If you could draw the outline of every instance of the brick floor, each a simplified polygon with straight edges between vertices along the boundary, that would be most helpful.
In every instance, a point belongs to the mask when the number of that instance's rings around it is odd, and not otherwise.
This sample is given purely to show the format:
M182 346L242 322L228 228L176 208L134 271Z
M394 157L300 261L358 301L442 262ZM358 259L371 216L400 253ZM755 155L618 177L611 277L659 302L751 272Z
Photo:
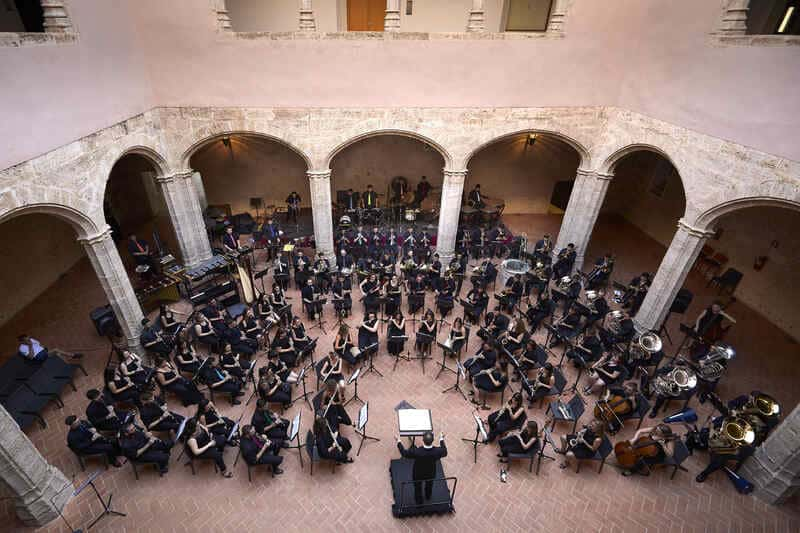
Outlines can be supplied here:
M114 504L128 518L105 518L95 531L235 531L278 528L288 531L431 531L472 530L495 531L797 531L800 527L800 507L795 499L782 507L770 506L751 496L739 496L723 476L716 475L700 486L692 478L705 463L703 453L686 461L689 473L680 472L672 482L665 471L646 477L624 478L609 464L600 475L588 464L578 473L559 470L555 463L544 461L539 477L528 473L524 463L513 463L507 485L500 482L495 446L479 448L477 465L472 463L472 448L459 438L473 436L472 407L457 394L440 392L454 382L449 372L434 382L435 366L429 363L423 376L419 362L402 362L393 373L391 358L382 351L375 361L385 378L370 374L361 380L358 394L370 402L368 434L379 437L381 442L367 442L355 463L337 468L336 474L321 466L309 477L308 464L301 470L296 450L285 452L284 475L272 479L266 471L255 471L253 483L248 483L245 466L238 464L233 479L221 479L208 464L201 467L195 477L173 457L170 474L163 478L148 470L136 481L129 467L110 470L100 478L101 491L114 493ZM0 329L0 341L7 352L13 349L16 332L26 330L49 345L85 351L90 377L78 377L78 393L65 392L65 408L49 407L44 413L48 429L30 428L28 435L44 456L77 484L86 477L65 445L64 416L73 413L83 415L85 390L99 385L109 350L104 340L96 336L87 317L90 310L105 299L87 261L83 260L45 295ZM391 517L388 460L397 456L393 437L397 431L394 406L402 400L432 410L435 430L446 432L450 453L444 461L446 475L459 477L454 515L397 520ZM799 400L792 367L798 346L757 314L737 302L729 310L739 321L727 338L739 352L718 390L724 399L757 386L774 394L788 413ZM595 231L587 258L609 250L618 255L614 277L627 281L634 273L656 268L665 249L631 226L614 219L602 219ZM544 231L557 232L559 217L513 216L506 219L514 231L526 231L533 241ZM70 502L64 513L74 527L84 527L101 508L92 495L86 492ZM702 289L703 281L692 274L687 284L697 295L686 321L691 320L712 296ZM15 517L10 501L0 502L1 530L24 529ZM222 401L219 407L228 417L249 419L254 405L233 407ZM319 341L318 357L330 348L334 320L329 309L327 316L329 335ZM300 404L288 411L289 416L302 409L304 422L301 435L308 429L311 412ZM544 410L534 407L528 414L542 423ZM673 341L680 342L675 317L670 325ZM65 531L63 523L54 522L46 531ZM628 438L634 430L631 425L617 437ZM226 459L232 465L236 450L227 450ZM359 438L345 430L357 448ZM702 421L708 408L699 406ZM469 352L477 348L473 337Z

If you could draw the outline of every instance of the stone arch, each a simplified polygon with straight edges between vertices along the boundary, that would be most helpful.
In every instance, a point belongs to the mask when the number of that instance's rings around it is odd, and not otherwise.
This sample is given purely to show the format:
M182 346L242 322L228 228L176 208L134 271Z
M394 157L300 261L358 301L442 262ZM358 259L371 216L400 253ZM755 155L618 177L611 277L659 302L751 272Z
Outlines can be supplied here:
M719 204L703 212L696 220L694 226L700 229L705 230L712 231L715 223L720 218L727 214L735 211L752 207L776 207L792 209L800 212L800 201L791 200L783 198L773 197L745 197Z
M511 137L523 134L539 134L551 136L559 140L573 148L579 154L579 168L583 168L590 160L589 151L584 147L582 143L567 135L557 131L538 128L524 128L502 133L498 135L494 135L488 139L480 139L480 144L469 149L464 159L463 168L467 168L470 161L477 153L495 143Z
M601 174L613 175L614 167L626 156L639 151L647 151L655 153L667 160L676 170L681 178L682 185L686 188L683 182L683 175L675 161L666 151L661 148L654 145L642 143L636 143L624 147L617 150L607 157L598 169Z
M159 176L169 174L169 167L165 158L154 149L146 146L137 145L129 147L125 150L115 159L114 164L127 155L135 154L145 157L155 168Z
M86 239L97 235L100 231L95 222L83 213L71 207L59 204L41 203L34 203L17 207L0 214L0 224L15 217L36 213L52 215L70 224L75 230L77 235L77 239Z
M358 134L339 144L326 155L323 161L323 168L328 169L334 157L348 147L360 141L368 138L386 135L397 135L411 138L421 142L437 150L442 157L445 163L445 168L450 168L452 162L452 158L448 151L440 144L426 136L414 131L398 129L380 129Z
M181 168L191 168L189 162L192 156L201 148L211 143L226 137L239 135L255 137L277 143L289 149L300 156L306 164L308 170L312 170L312 160L306 152L291 142L279 136L267 133L257 131L241 130L233 130L229 131L218 132L195 141L182 153L179 160L181 164Z

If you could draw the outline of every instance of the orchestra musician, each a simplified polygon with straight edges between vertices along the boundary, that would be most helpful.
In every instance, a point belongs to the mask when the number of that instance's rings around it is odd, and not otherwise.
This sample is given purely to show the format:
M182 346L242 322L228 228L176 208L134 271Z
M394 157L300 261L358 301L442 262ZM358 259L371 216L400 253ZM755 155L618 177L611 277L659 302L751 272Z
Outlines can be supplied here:
M274 281L273 286L277 285L284 291L288 289L289 275L289 266L286 258L283 253L277 252L273 260L273 275Z
M86 392L86 397L89 401L85 411L86 416L91 425L101 431L115 432L121 429L123 420L128 416L128 412L117 412L114 407L113 402L107 402L99 390L95 389L91 389Z
M709 453L709 465L696 476L695 481L702 484L711 474L723 468L730 462L735 462L737 466L755 451L754 443L748 443L742 440L734 441L724 432L719 429L724 419L723 417L708 418L707 427L700 431L706 435L704 444ZM691 449L698 446L691 445L687 442Z
M321 394L319 408L322 412L322 415L334 431L338 431L341 425L354 426L352 421L344 406L346 399L344 386L333 378L330 378L325 381L325 388Z
M377 208L377 195L373 188L372 184L368 184L366 190L362 195L362 207L365 209L372 209Z
M119 437L119 445L123 453L128 459L140 462L155 463L157 466L161 475L166 474L169 468L170 453L173 443L170 441L164 441L155 437L150 433L136 427L131 420L123 427Z
M536 377L531 384L531 388L533 391L533 396L528 399L532 403L534 400L542 398L550 394L550 392L555 384L555 371L553 365L549 362L545 362L537 371Z
M497 274L497 270L494 264L490 260L485 260L477 267L473 269L474 274L471 278L472 285L482 285L485 287L495 279Z
M287 325L292 317L291 306L287 304L287 299L285 295L284 290L281 285L277 283L273 283L272 290L269 296L269 302L276 314L278 314L283 320Z
M368 239L363 230L363 226L359 225L357 229L357 232L352 241L354 248L355 255L360 258L366 256L366 250L368 243Z
M316 284L320 289L322 293L327 293L330 285L330 265L328 261L324 256L322 252L319 252L316 260L313 266L313 271L315 276Z
M497 353L493 348L489 341L484 340L478 352L472 357L465 361L464 366L468 372L471 379L480 372L493 368L497 359Z
M456 285L455 296L459 297L466 271L467 262L467 258L460 250L450 262L448 266L448 270L452 275L456 281Z
M587 282L586 280L587 289L596 289L601 286L605 286L608 282L613 271L614 263L613 257L610 253L606 253L603 257L597 259L591 271L587 276Z
M547 291L544 291L538 295L536 305L531 305L526 309L525 314L531 333L535 333L539 328L543 320L553 315L556 305L551 299Z
M422 272L418 270L418 266L414 258L413 251L409 250L406 254L406 258L401 265L401 269L405 275L406 280L412 279L418 275L423 276Z
M160 355L169 355L172 351L173 347L170 341L163 338L161 332L151 325L149 319L145 317L141 320L142 330L140 336L140 340L144 348L150 352L154 352Z
M202 367L200 371L200 379L210 388L219 393L226 393L230 394L232 405L238 405L242 402L237 398L245 393L242 389L245 383L231 375L223 369L215 365L215 360L213 356L209 356L206 363Z
M221 447L219 443L215 438L210 429L198 420L192 419L186 424L186 430L188 437L185 448L192 457L209 459L213 460L224 478L231 478L234 474L227 469L223 456L224 442Z
M490 257L494 256L495 257L500 258L507 252L507 246L506 242L509 236L507 235L506 230L503 224L501 224L493 230L490 236L490 239L492 247L490 253Z
M371 273L359 285L362 294L362 298L364 305L364 310L365 314L372 313L376 313L380 308L380 295L381 287L378 281L376 274Z
M314 284L314 280L309 277L306 281L304 286L301 291L301 297L311 320L316 319L322 312L323 303L320 299L321 295L320 289Z
M175 358L175 362L177 367L180 372L195 374L198 370L201 362L193 345L188 339L188 335L181 335L179 338Z
M508 362L504 359L497 358L493 367L479 371L473 376L472 383L472 390L468 392L473 404L480 405L478 398L480 390L489 393L500 392L508 385ZM490 409L485 405L481 405L481 409Z
M177 413L169 411L166 406L166 402L162 399L156 397L150 392L142 394L142 406L139 412L140 418L147 431L169 432L171 440L175 441L176 433L185 417Z
M482 196L480 188L480 184L476 184L473 189L469 192L468 197L468 205L476 209L480 210L485 207L484 199Z
M410 314L415 315L419 309L423 307L425 296L425 282L422 273L417 273L415 277L411 279L406 279L405 283L408 296L408 309Z
M651 273L643 272L639 276L633 277L626 290L622 300L622 307L628 310L629 315L635 315L643 302L652 281Z
M284 472L279 466L284 459L279 454L283 441L273 439L262 433L257 432L255 427L251 425L245 425L242 429L242 435L239 445L242 456L248 465L252 466L264 464L269 465L274 475L279 475Z
M298 379L298 374L289 368L284 361L280 359L275 351L270 350L267 354L268 360L267 367L275 373L283 382L291 384L296 383ZM259 376L264 374L260 371L263 369L259 369Z
M520 274L515 274L506 281L506 284L502 292L501 305L505 304L504 306L509 313L513 313L514 308L519 302L523 294L523 284Z
M239 235L233 232L233 227L229 225L225 228L225 232L222 237L222 241L223 249L227 254L238 254L241 248L239 241Z
M721 302L715 300L710 306L703 310L697 318L693 329L698 338L691 350L692 359L696 361L701 357L707 353L710 346L721 339L730 326L726 327L722 325L724 320L730 321L731 325L736 323L735 319L724 311Z
M452 278L452 275L448 272L441 281L439 289L434 291L436 295L436 304L441 316L447 316L454 307L454 293L456 286L455 282Z
M319 455L324 458L335 460L337 465L352 463L353 459L348 456L352 446L349 440L332 429L325 418L320 414L315 418L314 427L314 434L315 442Z
M472 245L471 250L474 259L477 260L484 255L486 249L488 238L484 228L480 227L479 229L475 229L471 238Z
M390 355L397 357L402 353L405 345L405 339L397 339L397 337L405 337L405 328L406 322L401 310L398 308L389 320L387 331L387 348Z
M161 388L176 395L185 406L198 404L204 397L193 381L179 375L170 361L166 358L161 357L156 360L155 378Z
M478 335L481 338L485 340L491 339L500 340L505 334L507 332L510 321L509 317L503 314L501 307L499 305L495 307L494 311L486 314L484 320L485 326L479 330Z
M220 354L219 365L228 373L240 379L244 379L250 367L249 362L240 359L240 355L234 352L230 343L225 343L222 353Z
M392 275L390 280L385 286L385 295L386 299L385 308L385 312L387 316L393 316L400 309L402 290L399 279L396 275Z
M336 262L338 269L340 273L347 273L352 272L355 263L353 257L349 254L345 248L341 248L340 252Z
M138 386L142 386L146 384L152 376L153 370L151 367L144 366L141 362L141 358L135 353L129 350L123 350L123 359L118 368L120 369L121 373Z
M339 328L335 337L333 347L336 354L347 362L353 367L360 362L361 351L353 343L350 329L346 324L342 323Z
M582 287L579 276L580 275L576 274L572 276L565 276L560 279L561 286L561 290L553 290L552 300L557 304L562 300L563 313L565 314L569 312L573 304L578 299ZM562 287L565 280L567 282L566 287ZM569 278L568 281L564 278Z
M508 331L502 341L504 348L510 353L516 356L519 354L528 337L528 332L523 319L514 319L510 322Z
M368 252L372 257L377 258L379 257L384 246L385 238L376 226L373 226L372 230L372 234L370 235L368 247Z
M293 368L297 363L298 355L288 328L281 326L276 333L271 344L271 350L278 354L278 356L288 367Z
M296 225L298 222L298 218L300 210L301 198L296 191L292 191L286 199L287 209L287 223L292 219Z
M490 429L484 442L486 443L493 442L497 438L512 430L521 429L527 418L522 395L520 392L515 392L501 409L490 414L487 419L487 424Z
M635 329L632 318L623 312L617 320L618 326L614 329L610 329L600 328L598 332L602 343L606 350L610 350L613 345L631 340L635 334Z
M358 336L358 346L361 351L363 351L368 347L379 342L378 327L378 319L375 312L368 312L359 327Z
M358 195L354 192L352 188L349 188L345 196L345 209L351 212L356 210L358 206Z
M416 340L416 349L420 356L425 357L430 355L433 341L436 339L438 327L434 314L430 309L426 310L420 323ZM421 333L423 337L418 336Z
M159 320L161 331L170 336L175 336L182 328L182 324L176 320L174 311L166 305L161 304L159 308Z
M534 250L534 261L541 262L544 264L549 263L551 259L551 254L553 247L553 243L549 234L544 234L542 238L535 243Z
M552 336L550 343L548 347L552 348L562 343L568 343L582 332L581 321L581 314L576 310L572 310L553 324L555 333Z
M218 301L216 298L212 298L201 312L209 321L214 330L219 334L224 328L227 312L220 306Z
M479 285L468 291L466 300L470 304L470 308L465 308L465 318L469 324L477 324L481 315L486 311L489 303L489 297L486 293L483 285Z
M267 332L274 326L280 322L280 318L271 305L266 294L262 293L258 298L255 306L256 320L262 328L261 330L265 337Z
M324 359L320 368L320 380L325 384L328 380L332 380L344 387L343 361L338 351L334 350L329 352L327 356Z
M460 246L456 250L466 256L469 256L472 250L472 237L473 233L471 229L465 228L459 228L460 238L457 238L457 242Z
M385 246L384 251L389 254L393 262L397 262L398 252L398 245L399 247L398 237L395 231L394 227L389 229L389 234L387 237Z
M617 384L624 376L625 368L620 354L614 353L603 357L591 366L587 378L587 384L583 390L584 395L593 394L605 386L611 386Z
M128 250L137 265L142 266L146 265L155 268L155 260L151 255L149 245L146 240L138 238L135 234L130 234L128 242Z
M466 341L467 329L464 325L463 321L460 317L456 317L452 325L446 342L449 346L449 351L451 355L459 354Z
M350 277L343 274L340 271L336 276L335 280L331 288L332 302L337 313L341 316L349 316L352 308L351 283Z
M526 282L525 293L529 295L535 288L537 296L547 291L552 274L552 270L550 266L550 258L546 257L544 261L538 260L535 264L533 269L526 273Z
M303 288L305 286L310 274L310 261L305 256L302 250L298 250L294 260L294 272L295 282L298 288Z
M258 348L258 341L247 336L244 331L237 327L234 319L230 318L226 322L221 336L224 343L230 344L232 350L238 354L244 355L248 357L254 355Z
M271 260L279 254L280 238L283 232L279 228L278 224L274 221L272 217L270 216L265 224L262 225L261 232L263 241L267 250L267 260Z
M499 454L501 463L507 463L509 454L519 454L526 453L539 444L539 430L537 422L530 418L525 425L520 431L511 433L499 440L500 452Z
M442 274L442 265L439 254L435 253L433 256L433 260L430 265L428 276L429 285L433 290L437 290L439 287Z
M588 314L585 314L586 318L586 322L585 329L595 326L600 321L601 321L610 310L607 302L604 297L604 294L602 290L592 291L586 291L586 293Z
M673 433L671 427L666 424L659 424L654 427L642 428L638 430L630 441L633 446L640 449L645 447L649 448L643 453L639 454L637 459L633 465L629 468L623 469L622 476L630 476L637 473L644 475L649 475L650 470L650 466L664 463L666 459L674 454L674 441L679 437Z
M259 434L263 434L273 440L280 441L287 441L289 436L290 421L282 417L276 412L269 409L267 402L259 398L256 403L256 407L251 419L251 424Z
M615 434L622 428L625 419L635 413L639 404L639 389L637 383L633 382L628 382L621 386L609 387L606 392L598 401L594 410L595 417L603 422L607 431L611 434Z
M530 369L539 367L545 364L548 356L544 348L530 335L525 342L524 348L517 357L519 363L520 369L523 373L527 373ZM515 377L511 381L519 381L519 378Z
M382 273L382 279L385 281L389 279L395 275L395 261L388 252L385 252L380 259L380 266Z
M288 408L291 404L291 397L292 393L291 384L285 382L274 372L268 367L262 367L259 371L260 375L257 389L259 397L269 403L280 403L284 408Z
M104 372L105 386L115 403L126 402L134 403L137 407L140 406L140 397L141 389L129 378L122 374L120 367L114 369L107 367Z
M576 434L561 435L560 440L561 447L555 452L565 455L559 467L563 469L567 468L569 461L573 459L588 459L594 457L595 453L602 443L605 432L604 425L598 420L593 420L588 425L584 425L582 429Z
M588 364L597 361L603 354L604 349L599 337L595 335L587 335L583 336L580 343L571 345L567 350L566 357L573 362L576 367L584 367Z
M252 307L248 307L245 311L239 324L240 331L249 339L256 342L258 347L263 346L265 339L264 330L256 317L254 309Z
M124 463L120 456L121 452L117 443L99 433L88 421L80 420L75 415L70 415L65 418L65 423L69 428L67 435L67 443L69 448L78 456L83 456L101 454L105 454L107 458L108 462L118 467L123 465Z
M552 268L553 274L553 279L559 279L571 273L577 256L574 243L569 243L566 248L559 251L557 258Z

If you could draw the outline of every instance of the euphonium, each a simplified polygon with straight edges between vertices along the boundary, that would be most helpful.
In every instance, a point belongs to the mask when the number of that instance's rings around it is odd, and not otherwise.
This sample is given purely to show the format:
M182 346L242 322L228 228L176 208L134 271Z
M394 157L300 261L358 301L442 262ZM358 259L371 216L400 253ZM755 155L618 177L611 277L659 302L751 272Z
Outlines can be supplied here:
M755 440L755 432L751 425L743 418L735 416L729 416L724 418L719 428L712 428L708 438L708 448L718 454L735 453L741 446L754 444Z
M697 384L697 376L693 369L687 366L677 364L674 368L665 374L656 376L653 380L651 385L653 392L662 397L678 397L682 392L693 389Z
M663 344L659 336L653 332L645 332L637 337L633 342L631 346L630 353L631 359L638 360L647 359L653 354L661 351Z

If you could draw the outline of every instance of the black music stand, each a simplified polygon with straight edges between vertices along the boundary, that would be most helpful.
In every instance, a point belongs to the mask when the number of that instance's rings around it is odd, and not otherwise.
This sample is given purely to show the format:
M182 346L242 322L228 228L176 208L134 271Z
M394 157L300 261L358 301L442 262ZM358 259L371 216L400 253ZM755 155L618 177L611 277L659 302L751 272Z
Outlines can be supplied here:
M327 303L327 298L322 298L313 302L314 304L319 303L320 307L319 313L317 313L317 323L309 329L313 329L318 327L326 336L327 332L324 327L324 325L327 322L322 319L324 308L324 304Z
M422 341L428 344L428 346L432 346L433 342L435 341L435 337L432 335L420 332L416 332L416 339L418 344L420 341L420 337L422 337ZM421 361L422 370L423 376L425 373L425 360L429 358L427 354L423 350L417 358Z
M684 338L678 346L674 354L669 360L674 360L679 354L689 340L690 339L697 339L697 334L692 326L681 323L679 326L679 330L684 334Z
M103 511L88 525L87 530L92 528L99 520L106 516L119 516L124 517L128 514L111 509L113 493L109 493L108 499L106 501L101 495L94 482L105 470L98 470L93 473L77 488L73 491L73 497L78 496L87 486L91 486L98 499L103 507Z
M447 388L442 391L442 393L446 393L452 391L460 393L463 399L468 402L469 401L460 386L460 380L463 376L466 380L466 371L461 362L457 360L455 373L456 375L456 381L452 386Z
M399 361L402 358L408 361L412 360L410 356L406 351L406 355L401 353L396 354L394 363L393 367L393 371L395 371ZM402 340L406 342L409 340L408 335L403 335L399 336L388 336L388 342L394 341L398 341Z
M448 354L455 354L451 347L443 343L437 341L437 345L442 349L442 359L439 365L440 367L435 378L436 381L441 374L445 370L455 373L458 371L451 368L446 365L446 359Z
M354 382L354 392L353 396L346 401L343 405L346 406L352 401L357 401L363 404L366 402L358 396L358 380L360 376L361 372L361 368L357 368L348 379L346 384L348 385Z
M381 439L374 437L366 435L366 427L368 420L369 411L368 402L365 402L359 411L359 416L355 432L361 439L356 455L359 455L365 441L368 440L372 440L377 442Z
M309 406L313 411L313 407L311 403L308 398L311 394L311 392L307 390L306 381L306 375L308 370L314 365L313 358L311 363L301 369L299 376L298 374L297 382L301 382L303 391L302 394L290 402L290 406L301 400L305 400Z
M477 414L473 412L472 415L474 419L476 428L475 437L473 438L461 438L462 441L472 444L474 453L474 463L477 464L477 450L479 444L483 445L487 445L488 437L483 422Z
M368 366L364 373L365 374L372 372L376 373L378 376L383 377L383 375L374 365L374 357L378 350L379 345L378 341L372 344L365 347L362 352L368 359Z

